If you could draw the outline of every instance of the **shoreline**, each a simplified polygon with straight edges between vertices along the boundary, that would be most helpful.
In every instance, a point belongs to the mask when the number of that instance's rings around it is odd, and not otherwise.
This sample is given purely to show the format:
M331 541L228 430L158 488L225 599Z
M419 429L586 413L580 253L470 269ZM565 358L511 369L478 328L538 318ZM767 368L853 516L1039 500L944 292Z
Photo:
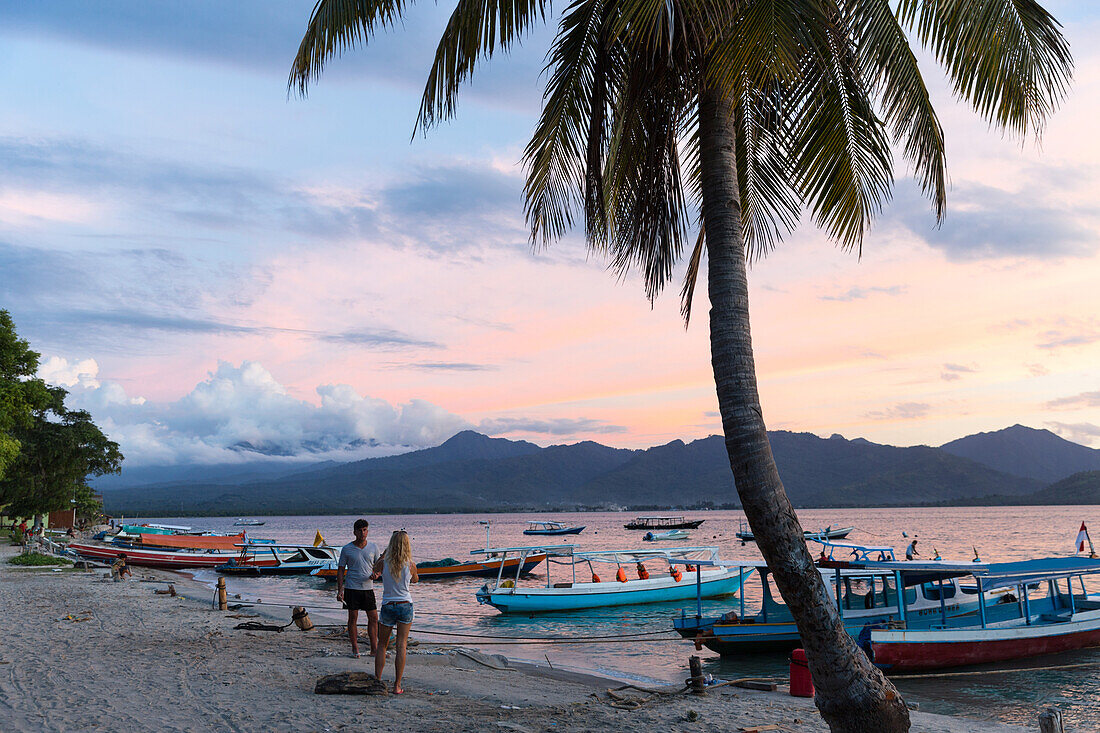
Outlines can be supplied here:
M410 650L403 696L315 695L312 687L321 676L344 671L374 671L371 658L350 659L342 630L319 625L341 622L326 614L310 612L317 629L305 633L292 626L282 633L234 630L242 618L211 609L206 585L181 573L138 568L132 581L111 582L101 570L16 570L6 562L17 548L0 548L0 601L8 610L10 622L0 657L0 710L5 710L5 731L139 730L154 724L164 730L346 730L368 727L379 730L474 731L602 730L612 733L649 729L736 731L748 726L778 724L786 731L827 731L810 699L730 687L711 690L702 698L686 694L648 695L635 689L619 692L633 702L618 705L606 691L623 683L608 676L574 669L553 669L477 651L463 651L422 641ZM1030 728L913 711L913 730L931 733L1020 733ZM288 622L290 614L251 608L235 615ZM176 586L177 597L153 594L169 582ZM382 679L391 686L393 671L390 660Z

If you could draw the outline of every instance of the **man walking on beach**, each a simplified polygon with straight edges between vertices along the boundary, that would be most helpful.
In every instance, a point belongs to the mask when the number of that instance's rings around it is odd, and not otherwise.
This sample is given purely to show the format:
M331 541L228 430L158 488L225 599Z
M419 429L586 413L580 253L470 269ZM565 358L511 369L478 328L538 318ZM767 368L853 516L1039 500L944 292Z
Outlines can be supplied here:
M915 559L919 554L916 547L917 543L917 539L913 539L909 546L907 547L906 552L906 560L911 561Z
M380 555L376 544L367 542L369 523L364 519L357 519L353 526L355 540L342 547L339 557L337 573L337 601L345 604L348 611L348 633L351 644L353 657L359 658L357 621L359 610L365 611L368 619L368 633L372 657L377 653L378 624L378 611L373 587L374 565Z

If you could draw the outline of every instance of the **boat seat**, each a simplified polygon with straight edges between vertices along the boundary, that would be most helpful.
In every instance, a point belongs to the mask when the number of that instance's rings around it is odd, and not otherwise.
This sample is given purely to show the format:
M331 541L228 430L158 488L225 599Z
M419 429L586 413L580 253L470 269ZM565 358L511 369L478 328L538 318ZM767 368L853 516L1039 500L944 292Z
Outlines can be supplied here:
M1075 601L1076 608L1080 611L1089 610L1100 610L1100 601L1094 600L1084 600L1077 598Z
M572 588L574 583L568 582L561 582L559 583L554 583L553 586L555 588Z
M1057 613L1044 613L1039 616L1040 621L1048 623L1061 623L1070 621L1072 617L1071 612L1067 609Z

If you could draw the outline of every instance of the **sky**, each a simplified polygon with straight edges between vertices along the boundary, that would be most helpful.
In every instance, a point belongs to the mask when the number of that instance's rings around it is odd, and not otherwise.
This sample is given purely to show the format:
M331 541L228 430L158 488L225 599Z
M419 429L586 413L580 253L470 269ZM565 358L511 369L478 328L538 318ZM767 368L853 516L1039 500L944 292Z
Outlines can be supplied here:
M678 281L651 304L636 274L618 275L575 234L533 251L523 217L521 154L540 108L544 55L554 28L538 28L515 51L482 64L462 94L456 119L413 137L420 96L448 4L411 6L403 27L331 62L305 99L287 95L287 75L313 1L54 2L0 2L0 304L42 357L41 377L71 389L71 404L88 409L134 465L359 458L438 444L462 428L545 445L589 440L634 449L720 433L702 297L690 329L679 318ZM750 271L753 340L765 418L769 427L899 445L934 444L1020 423L1100 448L1100 136L1100 7L1066 0L1044 4L1063 22L1077 63L1073 88L1040 141L1005 138L955 99L941 71L925 56L922 67L945 129L951 185L947 217L940 227L900 162L894 197L865 240L861 255L842 251L806 222Z

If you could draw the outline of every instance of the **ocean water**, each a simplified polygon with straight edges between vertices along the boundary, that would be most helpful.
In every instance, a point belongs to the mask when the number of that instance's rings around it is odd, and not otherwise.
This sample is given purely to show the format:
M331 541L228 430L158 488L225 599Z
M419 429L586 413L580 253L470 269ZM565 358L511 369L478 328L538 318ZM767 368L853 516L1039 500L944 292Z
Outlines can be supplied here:
M416 610L413 637L426 641L448 641L520 659L603 672L641 680L677 681L683 679L694 646L671 633L671 619L683 607L694 613L695 602L600 609L529 617L506 616L476 602L474 593L484 580L468 578L425 582L413 587ZM970 560L976 548L983 560L993 562L1072 554L1074 540L1082 520L1100 532L1100 506L1061 507L920 508L799 510L804 529L818 529L828 525L857 527L848 539L861 544L894 546L901 556L910 538L915 537L925 558L937 549L947 559ZM907 700L920 702L922 710L1034 725L1039 712L1052 704L1062 709L1069 727L1100 731L1100 648L969 670L943 677L893 678ZM393 529L408 530L416 560L470 559L470 550L485 547L486 535L478 520L491 520L490 541L494 547L571 543L585 549L628 549L651 545L640 541L642 533L623 529L633 513L597 513L521 514L368 516L371 540L384 547ZM301 576L281 578L228 578L229 592L266 602L337 610L334 584ZM318 529L332 546L351 541L354 516L264 516L265 526L248 529L251 535L289 543L311 544ZM719 546L723 559L760 559L755 544L742 545L734 536L744 515L735 511L689 511L686 516L707 520L686 542L657 545ZM787 659L773 656L725 659L704 649L704 669L721 678L787 675ZM529 537L522 534L528 520L550 518L587 527L581 535L561 537ZM219 531L232 531L234 518L161 518L149 520ZM704 602L704 612L727 610L737 599ZM747 581L746 607L759 600L759 581ZM545 583L546 565L540 565L528 583ZM213 585L217 575L203 570L195 578ZM568 579L568 568L554 565L553 578ZM599 641L576 641L591 636L607 637ZM572 643L544 642L547 637Z

